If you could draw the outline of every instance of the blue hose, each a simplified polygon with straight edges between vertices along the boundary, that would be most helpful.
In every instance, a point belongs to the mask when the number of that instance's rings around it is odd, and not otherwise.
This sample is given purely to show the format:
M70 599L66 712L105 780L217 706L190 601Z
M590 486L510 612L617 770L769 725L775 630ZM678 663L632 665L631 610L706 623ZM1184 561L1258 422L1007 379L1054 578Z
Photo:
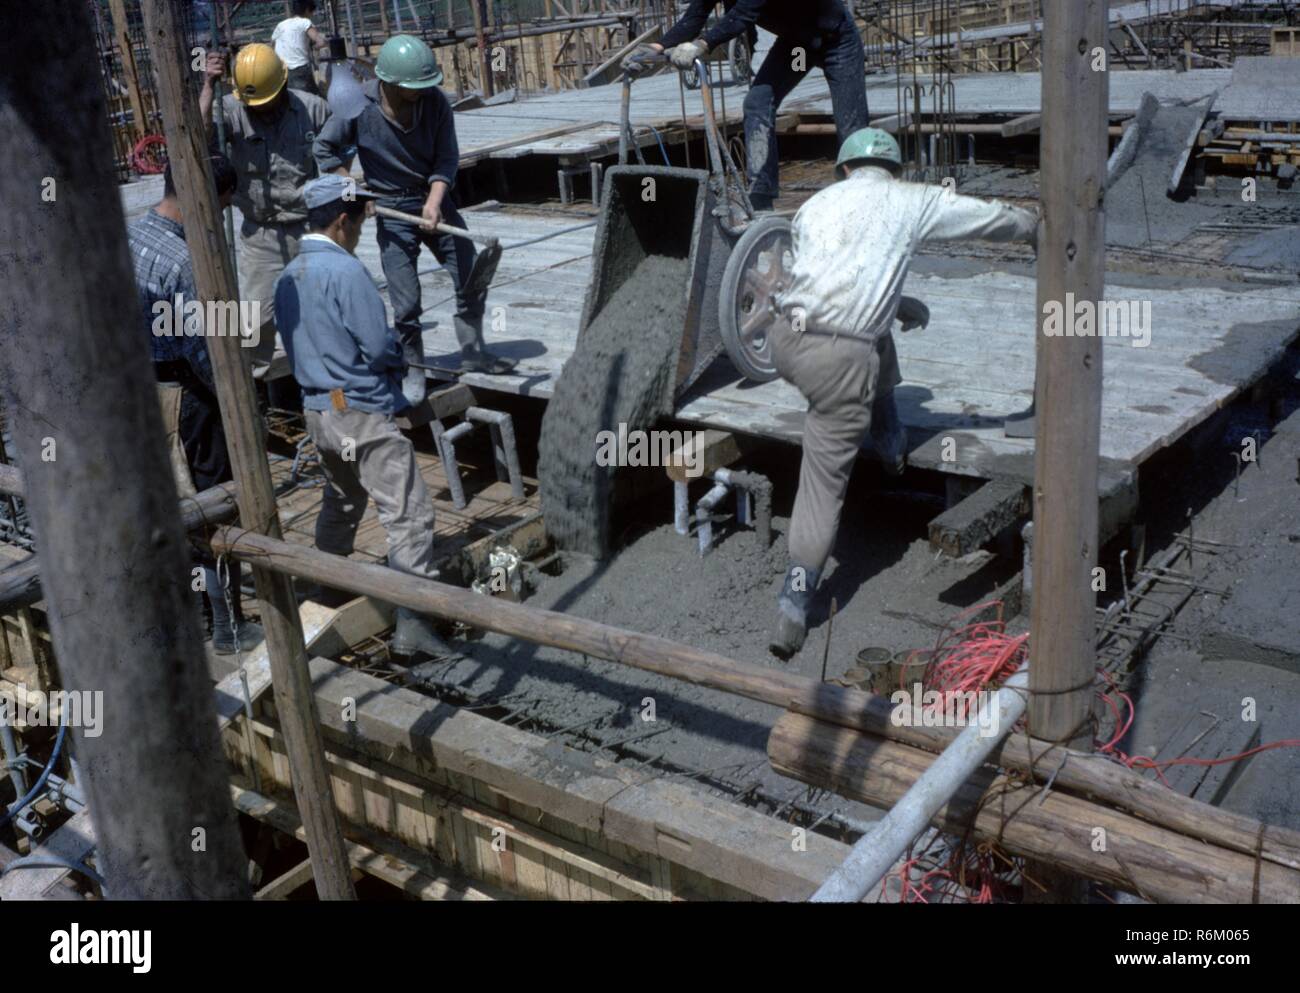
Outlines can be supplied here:
M61 713L59 729L53 751L40 776L27 794L8 810L0 819L0 828L4 825L40 794L52 771L59 757L66 733L67 726Z
M668 155L661 136L657 129L655 129L653 125L647 125L655 136L666 165L671 165Z

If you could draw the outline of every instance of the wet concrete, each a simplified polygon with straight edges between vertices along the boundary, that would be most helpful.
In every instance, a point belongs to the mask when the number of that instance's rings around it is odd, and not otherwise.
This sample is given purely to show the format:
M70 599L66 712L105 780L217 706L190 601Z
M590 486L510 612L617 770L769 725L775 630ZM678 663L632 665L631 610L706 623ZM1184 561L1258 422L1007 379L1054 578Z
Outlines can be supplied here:
M578 347L565 365L543 417L538 464L542 508L549 532L558 547L602 558L609 550L616 467L595 464L599 432L625 426L628 433L649 428L668 412L666 400L675 371L682 330L680 310L667 302L683 296L688 259L650 253L617 288L584 331Z

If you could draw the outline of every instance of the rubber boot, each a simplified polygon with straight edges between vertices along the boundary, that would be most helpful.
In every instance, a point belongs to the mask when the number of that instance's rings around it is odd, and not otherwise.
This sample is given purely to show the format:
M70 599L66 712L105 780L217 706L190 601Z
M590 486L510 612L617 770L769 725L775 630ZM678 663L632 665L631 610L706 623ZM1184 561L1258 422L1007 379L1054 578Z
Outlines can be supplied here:
M778 616L769 647L772 653L783 660L788 659L800 650L805 642L807 630L807 612L813 597L818 577L817 571L792 565L787 572L782 592L778 599Z
M241 620L238 624L238 651L242 653L251 651L263 642L265 636L261 625L251 621ZM215 654L223 656L236 654L235 624L221 624L214 629L212 641Z
M751 205L755 214L773 213L775 206L775 197L768 194L750 193L749 197Z
M1036 427L1036 412L1033 402L1025 411L1010 415L1004 421L1004 435L1009 438L1034 438Z
M413 407L420 405L425 400L427 393L427 377L424 369L418 367L425 363L422 343L417 332L413 341L402 341L402 350L406 368L402 383L402 392L409 405Z
M518 363L513 360L487 352L482 329L482 318L471 321L456 316L454 322L457 338L461 346L462 360L462 371L494 375L503 375L512 373Z
M874 446L886 473L892 476L900 476L906 467L908 438L906 430L898 416L893 389L877 393L873 402L870 432Z
M406 657L418 655L428 656L434 659L449 660L461 657L459 653L449 646L436 632L433 622L428 618L405 608L397 608L395 612L396 624L390 647L393 654Z

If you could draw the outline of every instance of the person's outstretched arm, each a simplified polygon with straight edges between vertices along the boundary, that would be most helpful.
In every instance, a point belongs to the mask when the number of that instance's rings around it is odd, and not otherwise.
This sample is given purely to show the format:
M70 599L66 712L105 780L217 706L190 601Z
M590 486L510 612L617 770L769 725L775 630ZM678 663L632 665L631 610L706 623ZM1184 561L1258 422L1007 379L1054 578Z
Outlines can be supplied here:
M922 219L919 232L921 241L970 240L984 240L1000 242L1021 241L1036 245L1038 218L1036 214L1004 202L961 195L947 187L931 187Z

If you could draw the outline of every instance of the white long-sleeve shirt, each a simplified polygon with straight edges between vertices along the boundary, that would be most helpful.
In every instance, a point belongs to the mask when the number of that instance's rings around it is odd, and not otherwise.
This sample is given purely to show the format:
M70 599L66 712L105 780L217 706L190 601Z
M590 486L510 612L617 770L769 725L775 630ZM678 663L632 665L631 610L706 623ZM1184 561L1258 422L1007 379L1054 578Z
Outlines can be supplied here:
M792 227L793 276L789 289L776 299L784 314L804 316L807 328L874 339L891 328L912 257L922 242L936 240L979 239L994 241L1033 240L1037 215L1012 205L959 195L950 188L900 181L883 168L865 167L813 196L796 214Z

